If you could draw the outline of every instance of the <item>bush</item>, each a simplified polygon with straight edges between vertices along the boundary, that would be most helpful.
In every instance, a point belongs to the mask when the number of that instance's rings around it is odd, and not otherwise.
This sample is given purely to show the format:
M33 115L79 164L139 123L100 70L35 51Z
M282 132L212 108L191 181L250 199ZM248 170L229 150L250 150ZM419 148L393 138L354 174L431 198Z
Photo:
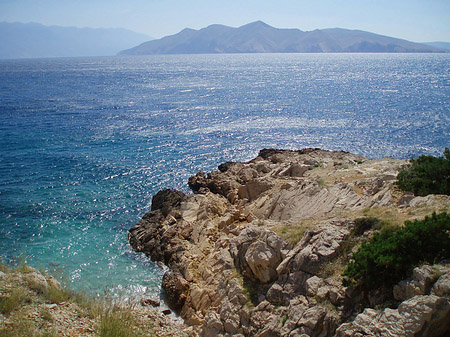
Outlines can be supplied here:
M381 229L381 227L386 224L385 223L377 218L375 217L365 217L361 218L358 218L354 220L354 227L353 231L355 235L361 235L365 232L371 229L377 229L375 230Z
M443 194L450 195L450 150L445 147L444 157L435 157L427 155L422 155L416 159L411 159L411 166L399 173L397 177L397 183L400 188L405 191L412 192L416 195L423 196L430 194Z
M106 309L100 318L100 322L98 332L99 337L136 337L141 336L141 333L138 331L131 307L122 307L117 304L112 304L110 308Z
M446 212L438 214L433 213L431 217L426 217L422 220L417 220L413 222L407 221L404 227L396 228L386 228L375 234L369 241L365 242L357 252L353 254L352 258L343 274L345 285L360 285L368 289L380 288L384 286L391 286L410 275L412 269L422 263L432 263L450 257L450 217Z

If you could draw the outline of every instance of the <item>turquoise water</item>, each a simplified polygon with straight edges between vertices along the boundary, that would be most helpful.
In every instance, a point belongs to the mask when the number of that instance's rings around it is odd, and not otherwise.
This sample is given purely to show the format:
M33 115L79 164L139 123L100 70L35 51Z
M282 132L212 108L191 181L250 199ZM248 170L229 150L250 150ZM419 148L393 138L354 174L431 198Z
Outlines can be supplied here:
M386 54L273 54L269 55L210 55L56 59L0 61L0 254L5 261L23 259L32 265L61 275L71 287L94 293L111 292L128 296L158 296L162 271L142 255L133 252L127 242L127 231L150 209L152 195L162 188L176 188L188 193L187 178L200 170L210 171L226 160L250 160L264 147L291 148L318 147L333 150L344 150L374 158L386 156L405 158L422 154L440 155L450 142L450 55Z

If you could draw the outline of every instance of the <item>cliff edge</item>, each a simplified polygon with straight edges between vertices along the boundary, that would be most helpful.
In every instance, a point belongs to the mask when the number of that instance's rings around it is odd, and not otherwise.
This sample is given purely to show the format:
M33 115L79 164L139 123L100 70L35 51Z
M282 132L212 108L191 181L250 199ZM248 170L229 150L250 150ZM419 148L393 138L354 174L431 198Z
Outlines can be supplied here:
M376 229L360 227L358 219L376 218L382 223L399 226L406 220L419 219L435 211L450 211L450 197L441 195L419 197L400 191L395 183L398 172L409 162L390 158L372 160L345 152L334 152L317 149L306 149L298 151L263 149L256 158L248 162L227 162L208 174L200 172L188 180L194 195L171 190L160 191L153 197L152 210L130 229L129 242L135 250L167 265L171 270L164 275L163 286L169 306L180 313L186 324L194 326L200 336L410 336L444 336L450 327L449 279L450 266L443 264L415 268L413 277L396 285L394 294L383 291L374 292L343 286L341 275L352 253ZM385 302L393 298L397 304L391 309Z

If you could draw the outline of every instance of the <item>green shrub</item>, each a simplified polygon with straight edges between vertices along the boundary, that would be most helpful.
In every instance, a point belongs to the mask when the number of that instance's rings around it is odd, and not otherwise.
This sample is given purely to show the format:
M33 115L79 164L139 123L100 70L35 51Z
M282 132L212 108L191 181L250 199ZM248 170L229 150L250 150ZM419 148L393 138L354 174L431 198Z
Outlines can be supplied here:
M438 214L433 213L431 217L426 217L422 220L417 220L413 222L407 221L404 227L392 228L385 228L376 234L368 241L362 244L359 250L353 254L352 258L343 274L345 285L360 285L365 288L372 289L390 286L409 276L413 268L424 262L431 263L450 257L450 217L446 212Z
M385 223L381 220L375 217L364 217L362 218L358 218L354 220L354 224L355 224L353 231L355 235L361 235L365 232L371 229L377 229L375 230L381 229L381 228Z
M405 191L412 192L416 195L423 196L430 194L443 194L450 195L450 150L445 147L444 157L435 157L427 155L422 155L416 159L411 159L411 165L406 169L400 172L397 177L397 183L400 188Z

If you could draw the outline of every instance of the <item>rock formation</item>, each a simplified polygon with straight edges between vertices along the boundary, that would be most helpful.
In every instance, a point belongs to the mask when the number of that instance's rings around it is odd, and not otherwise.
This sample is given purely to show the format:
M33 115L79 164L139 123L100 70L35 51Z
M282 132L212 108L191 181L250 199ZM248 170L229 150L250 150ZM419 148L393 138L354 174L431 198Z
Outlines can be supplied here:
M408 161L387 158L372 160L348 153L309 149L296 151L265 149L252 161L220 164L218 171L198 173L187 182L195 194L186 195L178 191L166 190L155 195L151 211L140 222L130 229L129 240L135 250L147 254L153 261L164 262L171 270L163 283L169 305L178 310L185 323L195 327L200 336L322 336L368 336L372 328L380 336L395 336L416 335L441 336L447 328L443 322L450 322L448 271L445 266L435 267L440 272L415 271L412 280L406 280L396 287L394 293L398 301L404 301L395 309L375 310L385 297L343 287L341 275L349 256L362 239L371 235L372 228L356 228L355 219L375 216L394 225L401 224L408 219L422 218L435 210L450 210L450 198L446 196L415 197L399 190L395 184L397 173Z

